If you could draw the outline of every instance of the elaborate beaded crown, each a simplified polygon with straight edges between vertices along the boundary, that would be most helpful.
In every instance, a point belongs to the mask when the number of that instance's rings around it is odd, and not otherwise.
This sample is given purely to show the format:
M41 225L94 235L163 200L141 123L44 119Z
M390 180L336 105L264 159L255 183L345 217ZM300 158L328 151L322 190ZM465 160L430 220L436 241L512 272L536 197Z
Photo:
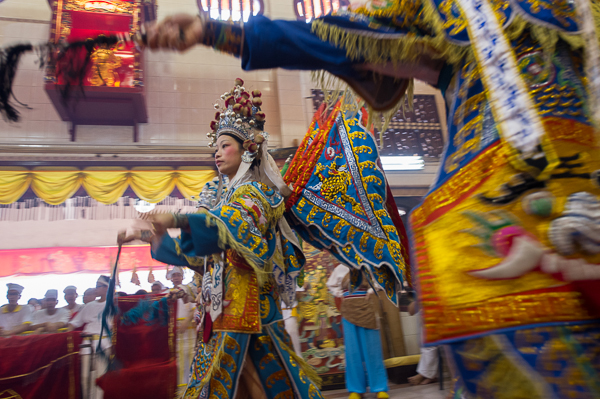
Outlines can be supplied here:
M209 139L209 147L215 146L217 140L220 135L225 133L233 135L242 140L245 151L241 158L245 162L252 162L258 153L261 144L268 138L268 134L264 131L265 115L261 110L262 100L260 91L254 90L251 94L246 91L243 80L238 77L235 81L235 86L228 92L221 95L222 105L218 101L213 105L216 111L215 120L211 122L210 127L212 131L206 134Z

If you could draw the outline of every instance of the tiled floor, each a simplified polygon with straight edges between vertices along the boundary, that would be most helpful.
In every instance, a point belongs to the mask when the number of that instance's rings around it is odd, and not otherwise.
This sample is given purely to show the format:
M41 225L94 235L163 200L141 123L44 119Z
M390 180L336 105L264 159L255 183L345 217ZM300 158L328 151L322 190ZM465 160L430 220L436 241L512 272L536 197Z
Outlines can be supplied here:
M445 390L439 390L440 387L438 383L421 386L411 386L407 384L399 385L389 385L389 394L391 399L445 399L449 392L449 379L444 384ZM323 393L326 399L343 399L348 397L349 393L345 390L325 391ZM377 395L369 393L363 396L364 399L375 399Z

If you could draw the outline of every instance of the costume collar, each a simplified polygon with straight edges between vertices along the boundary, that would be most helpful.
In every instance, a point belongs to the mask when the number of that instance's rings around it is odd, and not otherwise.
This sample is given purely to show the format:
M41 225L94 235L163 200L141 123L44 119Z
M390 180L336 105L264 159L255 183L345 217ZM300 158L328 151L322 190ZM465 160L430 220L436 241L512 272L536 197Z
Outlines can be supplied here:
M12 312L9 311L9 305L5 305L0 309L2 309L2 313L15 313L20 311L22 307L21 305L17 305L14 311Z

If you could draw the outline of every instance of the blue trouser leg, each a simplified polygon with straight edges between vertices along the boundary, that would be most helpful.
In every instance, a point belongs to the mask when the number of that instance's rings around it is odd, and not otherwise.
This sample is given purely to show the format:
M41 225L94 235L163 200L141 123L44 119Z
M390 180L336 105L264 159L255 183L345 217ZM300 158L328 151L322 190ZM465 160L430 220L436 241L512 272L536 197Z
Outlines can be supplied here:
M388 390L387 378L387 374L383 360L380 331L377 330L358 327L360 340L362 344L363 356L365 363L368 379L369 387L371 392L380 392Z
M366 393L366 385L365 370L363 364L365 361L358 330L360 328L342 318L344 334L344 341L346 357L346 367L345 371L346 387L349 392Z

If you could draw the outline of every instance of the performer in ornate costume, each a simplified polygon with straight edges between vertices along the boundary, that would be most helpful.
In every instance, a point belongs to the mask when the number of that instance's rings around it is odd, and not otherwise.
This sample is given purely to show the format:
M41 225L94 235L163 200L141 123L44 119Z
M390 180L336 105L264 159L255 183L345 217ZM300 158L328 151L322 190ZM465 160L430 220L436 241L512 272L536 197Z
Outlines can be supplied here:
M152 47L188 48L198 42L240 57L244 70L279 67L292 69L325 70L347 82L375 111L389 111L388 118L401 104L410 79L418 78L441 90L446 100L449 137L439 173L429 193L411 215L412 251L426 344L445 344L456 382L455 396L467 398L600 398L599 290L600 270L600 153L597 127L600 120L600 54L597 27L600 20L600 6L596 0L552 1L510 0L396 0L383 3L368 2L311 22L271 21L262 16L251 18L244 27L230 26L201 17L175 16L148 30L147 43Z
M260 111L261 91L247 92L239 78L232 89L221 96L224 105L216 104L217 112L211 126L211 145L216 147L216 164L220 173L229 176L229 183L226 191L219 185L214 206L210 209L202 208L196 214L157 214L149 216L154 235L149 231L137 231L127 237L119 235L119 243L141 238L152 243L153 256L162 262L188 267L202 273L206 256L213 255L214 261L210 293L212 336L198 347L192 366L192 377L184 396L188 398L228 398L241 397L264 398L322 398L315 382L318 378L313 369L294 353L291 341L284 330L279 303L280 297L290 305L295 296L296 279L304 264L304 258L297 239L282 216L285 209L282 194L289 194L289 188L285 185L273 160L267 152L268 135L264 130L265 115ZM165 231L170 228L181 228L181 237L173 240Z

